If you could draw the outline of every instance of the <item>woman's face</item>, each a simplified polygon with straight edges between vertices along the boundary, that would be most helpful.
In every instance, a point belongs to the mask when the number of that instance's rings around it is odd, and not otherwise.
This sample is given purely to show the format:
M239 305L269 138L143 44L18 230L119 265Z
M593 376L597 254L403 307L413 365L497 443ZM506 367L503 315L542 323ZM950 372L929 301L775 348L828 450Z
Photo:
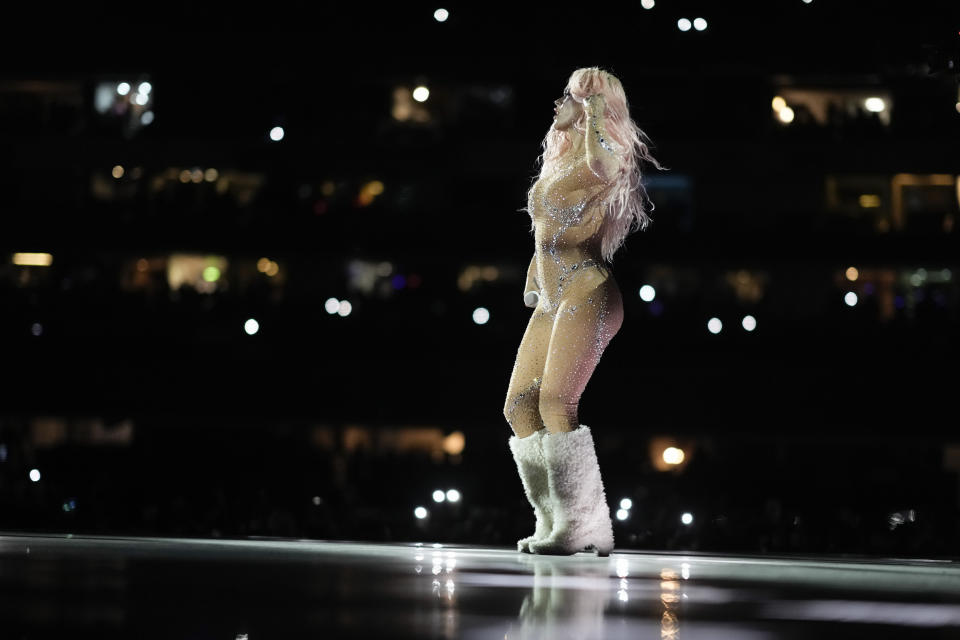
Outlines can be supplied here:
M566 130L577 120L582 110L582 106L570 95L569 90L565 90L564 95L555 101L555 116L553 124L554 128L560 130Z

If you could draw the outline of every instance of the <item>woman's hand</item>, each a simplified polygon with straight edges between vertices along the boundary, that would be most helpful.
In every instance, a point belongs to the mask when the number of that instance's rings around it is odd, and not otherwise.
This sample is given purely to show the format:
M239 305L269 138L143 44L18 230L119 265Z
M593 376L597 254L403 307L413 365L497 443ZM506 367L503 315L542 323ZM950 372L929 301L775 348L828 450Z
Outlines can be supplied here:
M530 308L534 308L538 305L540 296L539 292L535 290L530 290L525 293L524 298L524 305Z
M618 157L605 128L605 117L606 108L605 99L602 93L598 93L588 96L584 101L584 106L586 113L587 142L586 147L587 161L593 173L605 181L611 181L615 180L621 168Z
M584 109L589 117L602 117L605 113L606 108L605 99L602 93L597 93L591 95L584 99L583 103Z
M534 254L529 262L524 289L524 304L529 307L534 307L538 305L540 287L537 281L537 277L536 254Z

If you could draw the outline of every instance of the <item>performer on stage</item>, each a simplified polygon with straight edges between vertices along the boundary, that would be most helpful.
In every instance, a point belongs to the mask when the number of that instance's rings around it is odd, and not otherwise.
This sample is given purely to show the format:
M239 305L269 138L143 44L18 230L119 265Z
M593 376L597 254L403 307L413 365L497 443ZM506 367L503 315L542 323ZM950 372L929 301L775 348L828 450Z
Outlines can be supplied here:
M622 326L623 299L609 266L633 226L644 230L651 220L643 206L639 160L646 159L663 169L648 151L643 131L631 120L623 87L614 75L595 67L574 70L562 97L556 101L556 116L543 142L542 167L528 194L527 207L535 242L524 291L525 304L534 309L519 347L507 391L504 415L513 433L508 442L537 521L534 534L518 541L518 551L567 555L590 549L607 556L614 547L612 524L590 429L578 421L579 399L606 346Z

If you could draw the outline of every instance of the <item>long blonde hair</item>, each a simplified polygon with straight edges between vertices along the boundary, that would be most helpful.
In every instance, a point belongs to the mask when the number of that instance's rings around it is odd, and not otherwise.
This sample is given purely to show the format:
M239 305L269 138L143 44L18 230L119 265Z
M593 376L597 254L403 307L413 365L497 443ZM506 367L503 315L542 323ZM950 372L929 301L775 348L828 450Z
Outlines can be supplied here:
M624 243L627 236L635 229L644 230L652 220L650 214L655 208L651 200L649 211L644 207L644 197L649 200L641 181L640 160L647 160L662 170L667 170L650 153L646 142L649 138L630 117L628 103L621 82L612 74L595 66L576 69L570 76L566 88L579 102L591 95L602 92L605 101L604 126L620 165L617 178L601 192L603 219L600 233L602 259L611 264L614 255ZM545 151L537 158L542 167L533 179L534 184L541 178L553 174L572 145L567 131L557 130L551 126L540 147ZM585 133L586 115L584 110L572 125L578 132ZM531 232L535 231L529 206L533 188L532 183L527 193L528 207L523 208L531 217Z

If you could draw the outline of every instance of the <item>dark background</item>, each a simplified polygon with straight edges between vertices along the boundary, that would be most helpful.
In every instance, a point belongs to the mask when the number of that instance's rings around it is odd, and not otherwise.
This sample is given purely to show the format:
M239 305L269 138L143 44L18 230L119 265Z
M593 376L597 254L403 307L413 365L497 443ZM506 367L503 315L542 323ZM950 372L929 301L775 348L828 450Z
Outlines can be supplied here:
M644 183L654 206L652 226L629 237L612 266L625 297L625 320L582 396L579 418L593 429L611 508L631 497L630 515L616 522L617 547L954 555L960 550L960 441L956 414L957 382L960 10L948 3L774 2L668 2L575 8L523 3L445 5L450 19L437 23L432 3L361 5L280 2L246 9L227 3L89 4L71 8L16 7L0 25L0 521L1 529L211 536L269 535L337 539L461 541L512 546L534 523L505 441L511 433L502 413L509 375L530 311L521 300L533 243L524 204L554 105L574 68L599 65L622 79L634 121L652 138L652 154L671 171L646 167ZM151 82L149 125L120 95L98 110L98 86ZM171 272L200 261L221 269L211 291L195 276L176 287ZM688 454L680 468L660 470L659 455L670 442ZM17 251L51 254L49 267L16 265ZM860 94L884 96L889 120L864 109ZM460 503L433 503L435 488L461 490ZM784 95L796 117L783 123L770 104ZM706 31L677 29L681 17L708 19ZM349 315L327 312L329 298L350 301ZM424 104L408 98L418 84L431 90ZM644 283L657 288L652 304L637 295ZM815 99L830 102L827 119L816 118ZM277 263L275 276L257 269L264 258ZM719 335L706 330L711 316L724 322ZM753 332L739 325L747 313L758 319ZM480 306L491 313L485 325L472 320ZM371 181L381 181L383 192L366 198ZM254 336L243 330L249 317L260 323Z

